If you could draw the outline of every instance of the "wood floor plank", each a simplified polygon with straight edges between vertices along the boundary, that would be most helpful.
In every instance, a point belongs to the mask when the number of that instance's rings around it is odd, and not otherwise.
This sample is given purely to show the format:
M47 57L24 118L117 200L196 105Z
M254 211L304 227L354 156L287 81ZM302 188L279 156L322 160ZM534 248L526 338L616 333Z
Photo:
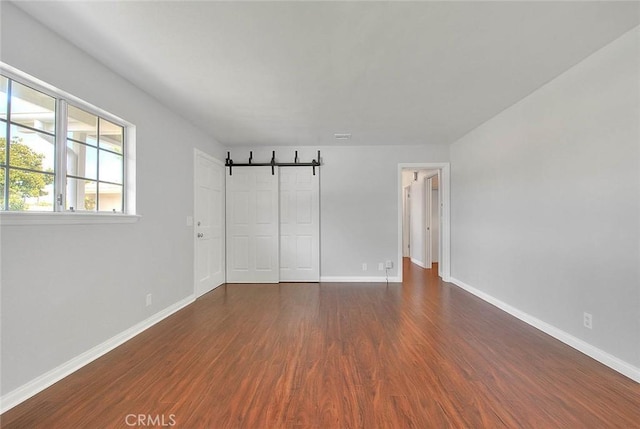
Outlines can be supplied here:
M405 283L334 284L224 285L92 363L0 416L1 428L119 428L142 427L129 416L138 414L156 419L145 421L146 427L215 428L640 428L640 385L456 287L441 281L434 270L423 270L405 260Z

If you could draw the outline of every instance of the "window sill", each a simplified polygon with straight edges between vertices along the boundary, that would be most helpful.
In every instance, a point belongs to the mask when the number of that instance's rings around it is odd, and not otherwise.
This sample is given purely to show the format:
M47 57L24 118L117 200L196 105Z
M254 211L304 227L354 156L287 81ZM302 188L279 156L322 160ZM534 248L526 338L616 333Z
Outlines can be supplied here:
M120 214L104 213L71 213L53 212L49 213L35 212L0 212L0 225L4 226L7 225L63 225L86 224L114 224L135 223L142 217L139 215Z

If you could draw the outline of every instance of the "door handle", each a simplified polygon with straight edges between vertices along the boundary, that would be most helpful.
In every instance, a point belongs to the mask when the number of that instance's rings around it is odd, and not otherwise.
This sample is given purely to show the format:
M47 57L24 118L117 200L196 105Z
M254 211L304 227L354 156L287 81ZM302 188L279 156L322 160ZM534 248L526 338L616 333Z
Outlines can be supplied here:
M198 233L197 236L199 238L203 238L204 236L204 234L202 233Z

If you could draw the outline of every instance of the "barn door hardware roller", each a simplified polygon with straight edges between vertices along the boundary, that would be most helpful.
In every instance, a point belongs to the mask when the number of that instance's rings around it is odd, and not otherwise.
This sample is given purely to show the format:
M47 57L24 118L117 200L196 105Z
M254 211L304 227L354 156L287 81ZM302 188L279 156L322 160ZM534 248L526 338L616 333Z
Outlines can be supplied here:
M225 166L229 168L229 174L232 175L233 167L243 167L266 166L270 166L272 171L273 176L275 173L275 167L312 167L314 176L316 173L316 167L320 167L321 163L320 152L318 149L317 154L317 159L314 159L310 162L300 162L298 156L298 151L295 151L294 162L277 162L275 156L275 151L272 151L272 156L270 162L262 163L253 163L253 152L250 151L248 163L234 163L230 156L230 152L227 152L227 157L225 161Z

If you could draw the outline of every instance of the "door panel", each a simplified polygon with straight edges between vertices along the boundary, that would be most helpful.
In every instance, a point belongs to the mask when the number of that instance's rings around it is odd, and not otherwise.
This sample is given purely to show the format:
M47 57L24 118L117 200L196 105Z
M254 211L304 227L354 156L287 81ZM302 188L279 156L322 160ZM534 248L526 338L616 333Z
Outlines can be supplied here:
M432 245L431 222L432 186L432 177L425 180L424 193L424 231L425 236L424 263L425 268L430 269L432 268Z
M196 150L194 170L195 178L194 203L195 233L194 260L195 293L198 297L225 282L224 222L224 167L222 163Z
M412 262L426 269L425 262L425 257L424 253L425 247L424 240L425 236L424 219L424 181L418 180L411 183L409 195L410 225L410 257Z
M409 245L410 235L410 204L409 191L410 187L408 186L403 189L403 215L402 232L403 250L402 257L409 257L410 255Z
M272 265L273 259L271 254L272 246L273 236L255 236L255 266L256 270L261 271L267 271L274 270L274 267Z
M239 271L249 271L249 236L237 236L232 237L233 256L232 261L232 266L234 270Z
M300 269L311 270L313 267L312 259L313 249L312 247L313 243L313 236L307 236L297 235L296 251L296 255L297 267Z
M274 222L273 215L273 211L272 202L273 196L272 191L265 190L261 190L256 192L256 223L261 224L270 224Z
M315 282L319 281L319 171L314 176L311 168L285 168L280 170L280 262L280 281L308 281Z
M250 193L247 191L238 191L233 199L233 207L232 207L234 219L236 225L248 225L249 221L249 203Z
M226 197L228 209L226 215L228 249L227 254L230 259L227 269L227 282L234 283L279 282L279 249L278 198L278 170L272 176L271 167L234 167L232 176L227 175Z
M296 208L297 220L298 225L308 225L312 224L312 216L313 212L312 203L312 193L307 190L303 191L296 191L296 200L297 204Z

